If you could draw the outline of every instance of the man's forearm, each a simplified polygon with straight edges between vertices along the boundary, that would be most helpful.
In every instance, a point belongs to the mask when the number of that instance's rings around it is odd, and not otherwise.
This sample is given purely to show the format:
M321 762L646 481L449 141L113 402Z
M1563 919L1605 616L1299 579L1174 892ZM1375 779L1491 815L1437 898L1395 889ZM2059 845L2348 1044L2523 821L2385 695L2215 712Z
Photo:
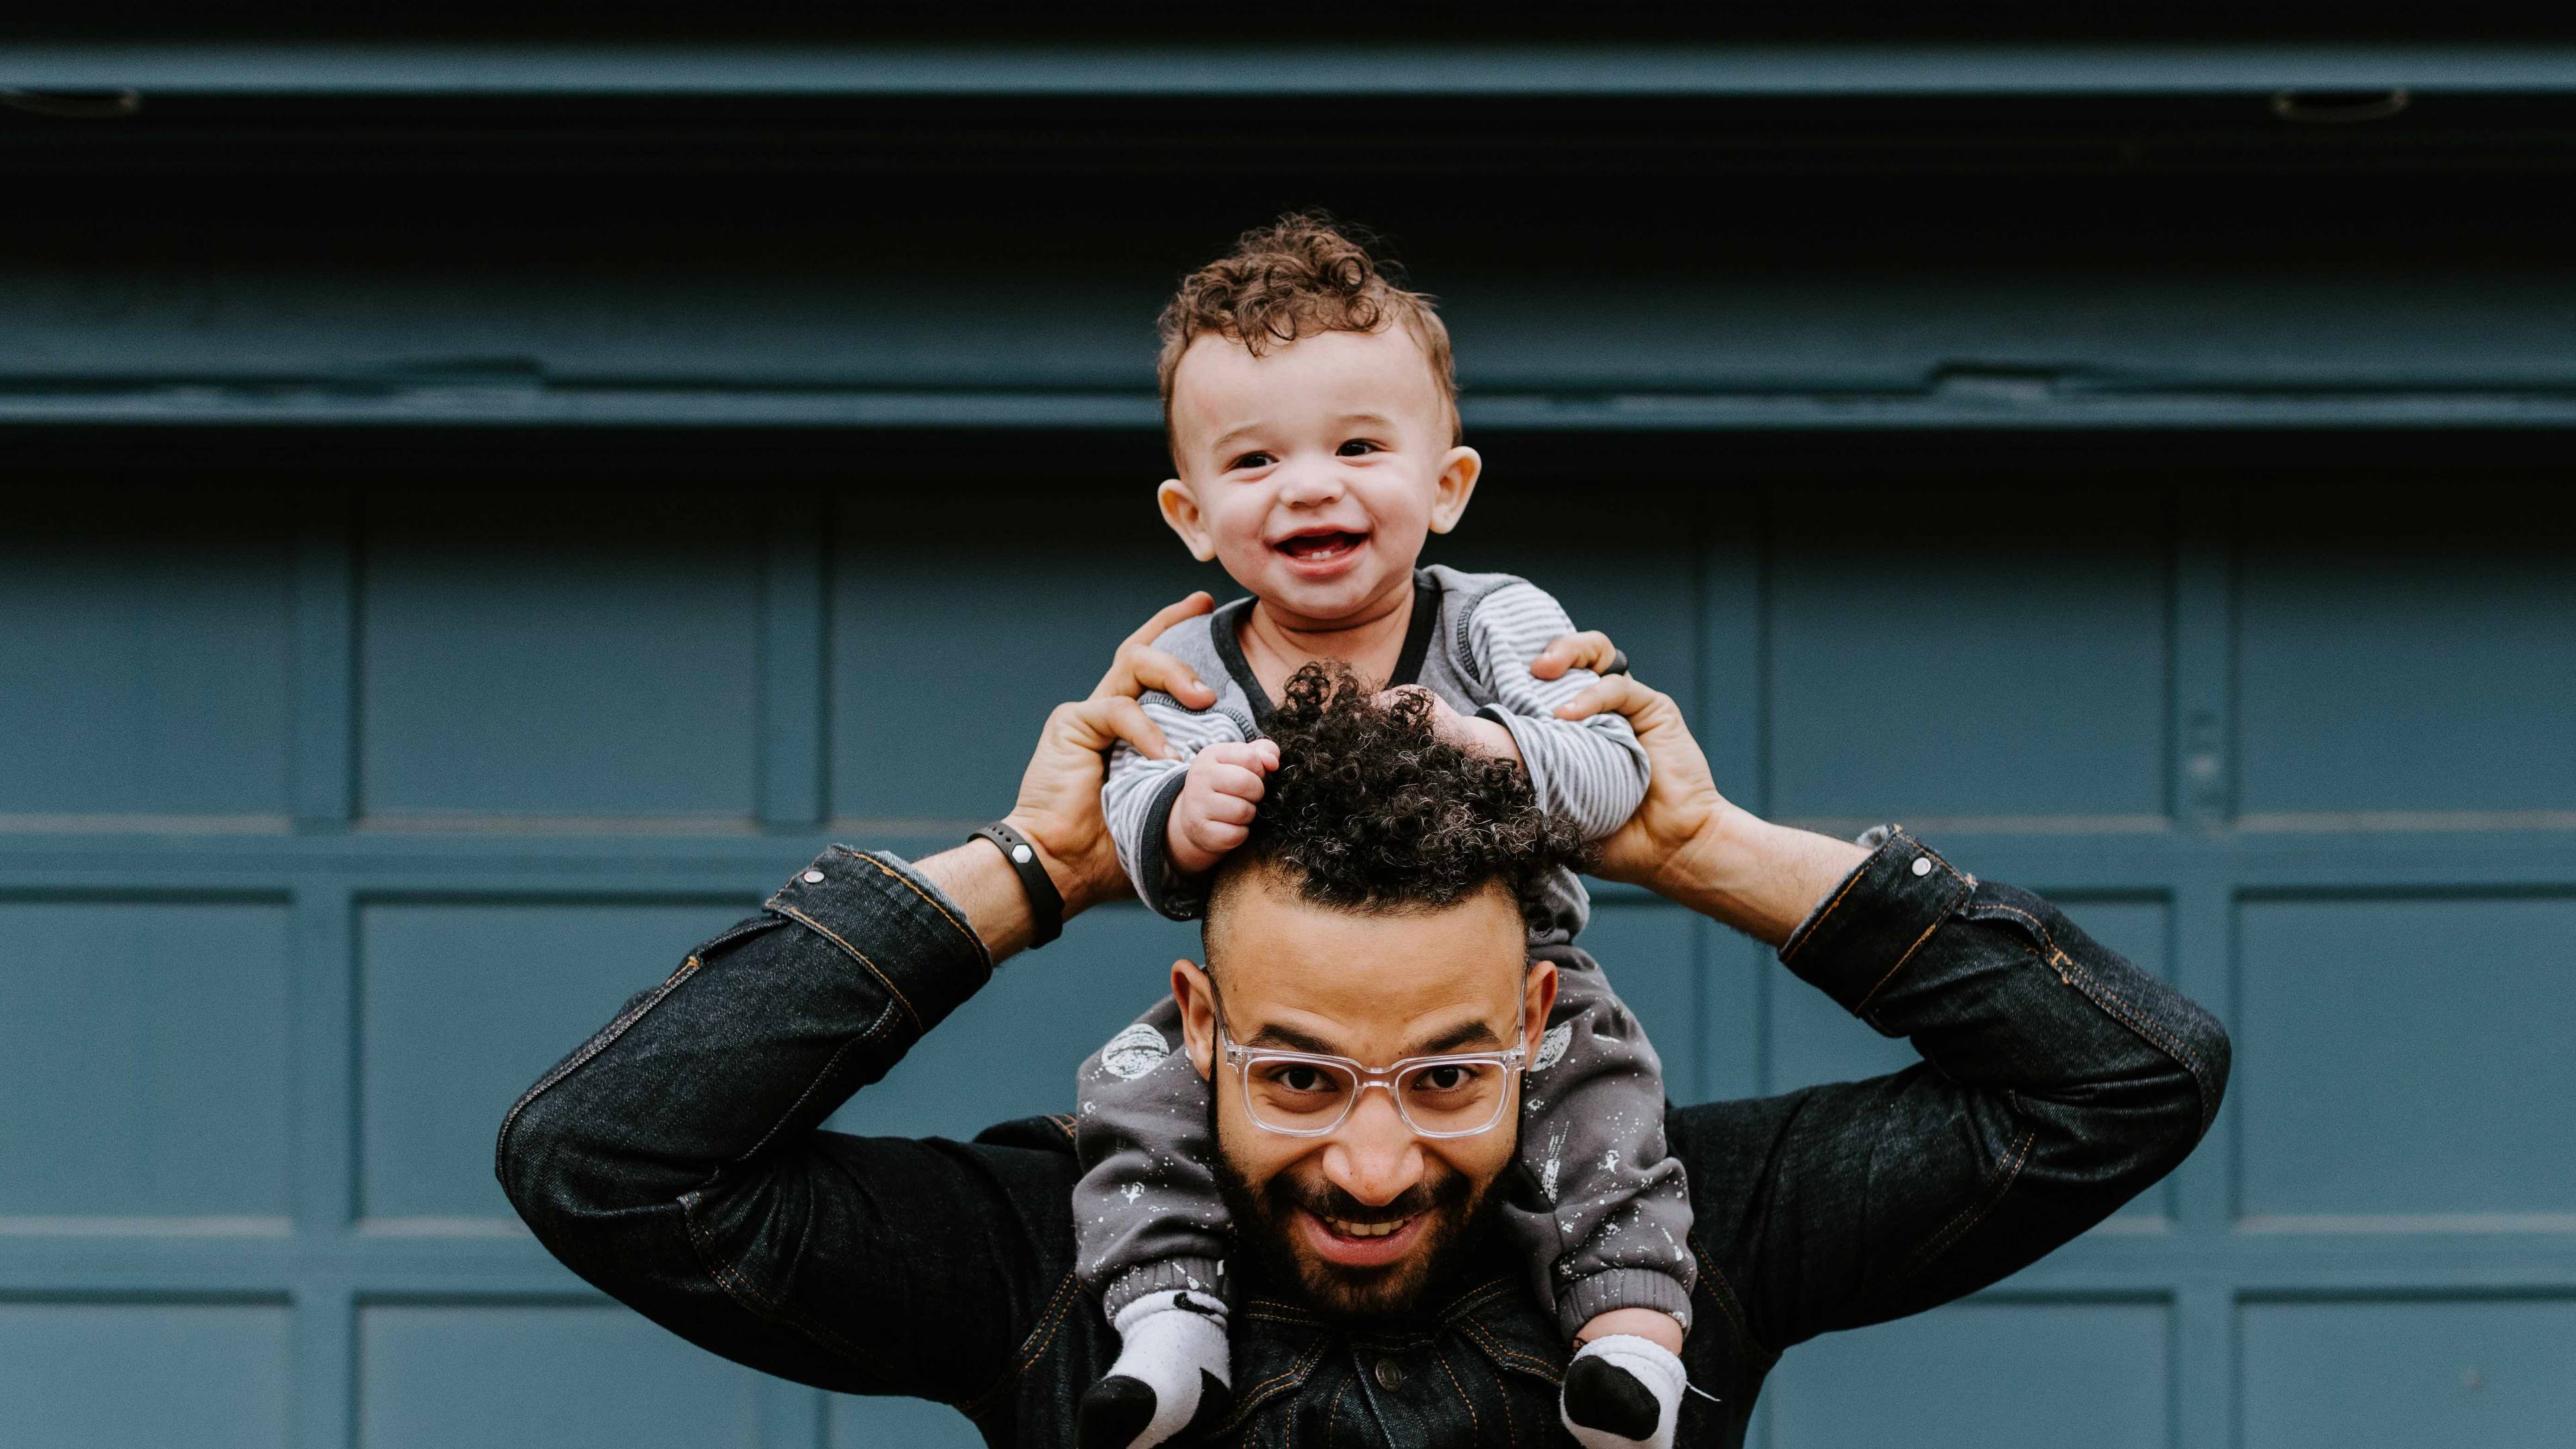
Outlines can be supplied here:
M1870 854L1861 846L1813 832L1767 822L1727 804L1677 863L1670 895L1699 912L1777 948L1824 897Z
M965 913L967 924L976 932L995 964L1027 947L1034 934L1033 912L1024 887L996 844L980 836L965 844L915 862L915 867Z

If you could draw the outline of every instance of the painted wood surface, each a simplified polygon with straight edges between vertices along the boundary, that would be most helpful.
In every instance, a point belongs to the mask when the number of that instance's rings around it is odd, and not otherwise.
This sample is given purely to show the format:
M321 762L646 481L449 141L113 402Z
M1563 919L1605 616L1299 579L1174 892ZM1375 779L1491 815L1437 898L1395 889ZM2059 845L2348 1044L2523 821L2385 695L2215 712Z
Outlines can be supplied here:
M17 1165L0 1184L0 1417L44 1444L965 1444L964 1423L936 1407L835 1399L740 1372L600 1303L518 1229L488 1170L499 1114L548 1063L829 839L928 851L1001 808L1044 707L1087 686L1108 643L1161 601L1214 579L1160 533L1142 480L1075 472L1059 485L911 474L860 486L394 488L55 499L0 541L0 682L32 747L0 760L0 1129ZM1499 480L1439 557L1539 577L1689 706L1726 791L1770 813L1839 830L1900 819L1971 869L2050 892L2103 939L2220 1012L2238 1045L2236 1081L2213 1137L2172 1179L2066 1250L1968 1303L1792 1351L1768 1394L1768 1444L2504 1445L2550 1443L2576 1421L2576 1151L2566 1039L2576 1028L2576 810L2565 761L2576 754L2576 541L2525 482L2451 480L2463 526L2424 527L2422 479L2132 481L2113 491L1942 474L1901 484L1649 482L1655 440L1604 449L1596 486ZM1142 1005L1193 933L1125 907L1019 962L836 1120L851 1131L952 1133L1061 1106L1073 1063ZM1658 1039L1677 1098L1710 1099L1888 1070L1909 1059L1741 942L1652 899L1609 887L1591 941Z

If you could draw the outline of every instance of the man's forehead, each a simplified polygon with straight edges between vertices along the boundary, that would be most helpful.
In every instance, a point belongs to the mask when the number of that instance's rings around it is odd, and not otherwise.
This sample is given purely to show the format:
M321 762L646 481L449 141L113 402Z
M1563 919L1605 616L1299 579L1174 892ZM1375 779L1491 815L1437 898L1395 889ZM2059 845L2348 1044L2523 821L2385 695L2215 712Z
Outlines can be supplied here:
M1350 1023L1329 1016L1313 1017L1286 1004L1249 1023L1228 1022L1227 1029L1240 1045L1312 1054L1348 1056L1366 1061L1377 1056L1393 1059L1508 1048L1513 1038L1512 1023L1498 1019L1496 1012L1459 1005L1420 1022Z
M1525 938L1516 904L1499 888L1446 907L1384 911L1346 910L1302 900L1283 882L1243 882L1210 904L1209 961L1226 1014L1229 1033L1247 1043L1269 1032L1266 1044L1360 1056L1503 1046L1516 1030L1527 964Z

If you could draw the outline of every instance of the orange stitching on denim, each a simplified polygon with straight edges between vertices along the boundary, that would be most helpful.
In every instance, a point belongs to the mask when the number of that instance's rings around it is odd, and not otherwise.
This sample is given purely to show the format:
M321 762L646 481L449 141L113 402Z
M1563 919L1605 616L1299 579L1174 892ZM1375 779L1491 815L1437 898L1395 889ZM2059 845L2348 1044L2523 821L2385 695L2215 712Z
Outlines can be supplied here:
M1023 1374L1043 1356L1068 1316L1066 1311L1075 1295L1069 1291L1074 1285L1074 1276L1068 1272L1058 1293L1051 1301L1045 1336L1029 1349L1012 1373L1015 1378Z
M922 1026L920 1016L900 990L867 956L846 940L822 925L811 916L794 907L783 907L780 912L806 925L832 941L866 968L894 997L917 1028Z
M1442 1322L1451 1322L1514 1286L1510 1277L1502 1277L1470 1289L1441 1313Z
M628 1013L622 1013L574 1055L533 1085L509 1110L496 1139L495 1154L496 1174L506 1166L507 1147L517 1119L530 1103L611 1046L683 982L694 974L701 961L693 953L648 999Z
M1310 1366L1307 1361L1310 1357L1320 1358L1320 1341L1301 1354L1285 1370L1247 1391L1245 1402L1246 1406L1280 1383L1299 1377L1304 1370Z
M822 1346L862 1366L874 1363L873 1357L831 1330L791 1311L788 1306L771 1299L729 1262L690 1211L689 1201L698 1195L694 1191L677 1202L685 1230L705 1267L716 1283L759 1318L793 1330Z
M721 1251L690 1210L690 1199L698 1196L698 1190L693 1190L678 1201L684 1227L710 1273L721 1279L730 1277L741 1282L741 1292L754 1300L761 1309L774 1310L781 1306L753 1285L725 1260Z
M978 935L963 924L933 897L924 892L908 877L871 856L849 851L844 847L836 845L830 848L872 866L904 886L948 921L950 925L975 946L988 968L992 966L989 950Z
M2083 977L2085 993L2099 1004L2105 998L2119 1008L2113 1015L2132 1030L2165 1051L2184 1067L2194 1080L2195 1091L2202 1108L2202 1129L2207 1129L2217 1109L2208 1092L2205 1065L2187 1045L2150 1020L2123 997L2103 984L2086 968L2060 952L2055 960L2062 973Z
M1469 1416L1472 1437L1481 1439L1480 1422L1474 1409L1472 1401L1443 1353L1435 1346L1432 1354L1458 1395Z
M2168 1033L2116 992L2101 983L2088 969L2061 955L2060 964L2072 973L2081 974L2088 983L2122 1008L2135 1022L2136 1029L2171 1052L2192 1071L2197 1082L2202 1076L2204 1065L2186 1043Z
M1460 1331L1476 1341L1492 1356L1520 1364L1552 1383L1562 1383L1561 1374L1552 1363L1503 1344L1486 1326L1473 1320L1462 1320L1458 1325Z
M1954 897L1948 904L1944 905L1927 927L1861 999L1854 1011L1865 1011L1872 1000L1903 967L1930 937L1958 908L1958 897Z
M876 1036L893 1019L893 1009L889 1004L866 1029L843 1042L808 1086L762 1137L732 1161L738 1165L757 1155L802 1106L836 1071L841 1060L854 1048Z
M1021 1347L1027 1351L1018 1364L1000 1374L992 1385L957 1406L961 1412L973 1418L990 1409L1005 1391L1017 1383L1043 1354L1064 1321L1068 1305L1076 1296L1077 1280L1069 1271L1061 1280L1037 1323L1024 1338ZM1041 1329L1045 1336L1039 1339Z
M1229 1432L1244 1422L1253 1409L1275 1394L1274 1386L1302 1379L1321 1358L1325 1340L1319 1338L1295 1359L1288 1368L1248 1390L1238 1402L1233 1413L1212 1432L1218 1434Z
M2002 1201L2025 1162L2038 1134L2034 1127L2026 1130L2015 1150L1999 1168L1994 1179L1984 1191L1911 1256L1897 1276L1909 1276L1928 1267L1979 1223Z
M1327 1408L1327 1449L1337 1442L1339 1417L1338 1410L1340 1403L1357 1377L1356 1373L1345 1378Z
M1464 1320L1458 1326L1461 1331L1478 1340L1490 1353L1499 1358L1515 1361L1541 1370L1553 1381L1559 1376L1556 1365L1552 1362L1503 1343L1489 1326L1475 1320Z
M1854 867L1832 901L1815 918L1797 940L1795 949L1783 957L1783 964L1787 964L1790 957L1801 953L1867 871L1867 860Z
M1510 1449L1517 1449L1518 1442L1515 1421L1517 1416L1501 1382L1497 1378L1496 1385L1501 1402L1502 1420L1506 1433L1506 1441ZM1485 1370L1490 1376L1494 1371L1490 1365Z
M1744 1346L1765 1363L1776 1361L1779 1355L1754 1335L1728 1280L1695 1236L1689 1240L1702 1269L1701 1284L1707 1287Z
M1988 902L1973 906L1973 911L1981 913L1991 911L2005 912L2028 921L2050 953L2055 954L2059 950L2045 925L2035 916L2016 907L1999 902Z

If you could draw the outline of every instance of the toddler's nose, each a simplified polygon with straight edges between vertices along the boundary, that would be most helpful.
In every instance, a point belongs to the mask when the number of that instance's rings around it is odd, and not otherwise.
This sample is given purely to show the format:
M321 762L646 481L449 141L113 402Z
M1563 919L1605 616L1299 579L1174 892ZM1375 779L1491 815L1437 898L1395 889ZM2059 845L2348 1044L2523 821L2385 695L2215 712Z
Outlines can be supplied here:
M1311 507L1336 501L1344 494L1343 482L1337 469L1318 466L1301 466L1288 470L1281 483L1279 496L1282 502L1294 507Z

